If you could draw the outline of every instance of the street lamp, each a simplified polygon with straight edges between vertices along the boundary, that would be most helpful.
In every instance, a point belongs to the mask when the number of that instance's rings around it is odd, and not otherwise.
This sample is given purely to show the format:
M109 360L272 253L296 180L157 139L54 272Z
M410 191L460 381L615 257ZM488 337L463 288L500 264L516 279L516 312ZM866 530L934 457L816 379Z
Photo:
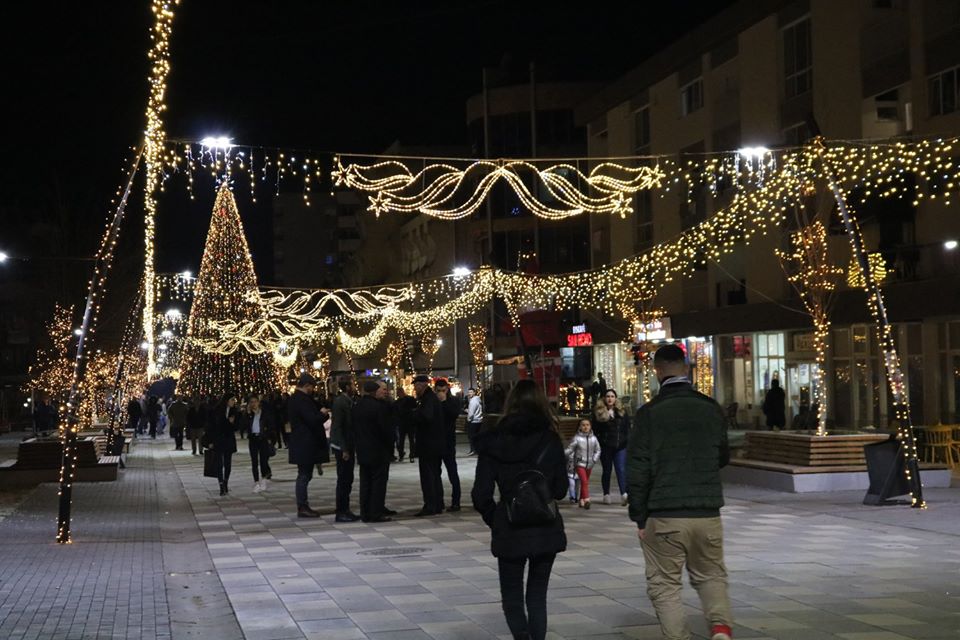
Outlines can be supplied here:
M958 246L958 241L953 239L944 242L943 246L947 250L955 250Z
M200 142L201 146L217 149L228 149L232 147L232 139L226 136L205 136Z
M467 276L471 274L471 269L467 267L462 266L453 268L452 276L459 277Z
M5 262L9 259L9 255L6 252L0 251L0 263L4 263Z

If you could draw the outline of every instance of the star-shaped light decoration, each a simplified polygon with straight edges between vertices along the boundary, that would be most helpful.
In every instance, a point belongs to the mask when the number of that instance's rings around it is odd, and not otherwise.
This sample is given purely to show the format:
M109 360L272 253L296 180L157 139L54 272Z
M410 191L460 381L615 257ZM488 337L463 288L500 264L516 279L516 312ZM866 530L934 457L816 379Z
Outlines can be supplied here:
M385 213L389 210L390 200L382 191L378 191L374 196L368 196L370 203L367 209L368 211L372 211L376 217L379 217L381 213Z
M352 169L352 165L347 168L343 166L339 157L335 157L334 160L335 166L331 173L331 177L335 186L349 185L349 175Z
M618 192L613 196L612 201L613 208L612 212L619 215L621 219L626 218L629 214L633 213L632 201L628 198L624 197L623 193Z

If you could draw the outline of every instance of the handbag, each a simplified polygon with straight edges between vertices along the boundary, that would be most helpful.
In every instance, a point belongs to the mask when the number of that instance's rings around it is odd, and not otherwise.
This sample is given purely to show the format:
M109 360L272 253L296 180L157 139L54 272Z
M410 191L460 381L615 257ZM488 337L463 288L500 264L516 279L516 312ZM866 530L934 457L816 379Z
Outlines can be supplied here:
M218 468L219 464L219 457L213 449L204 449L204 468L203 473L204 477L219 478Z
M545 475L537 468L521 471L514 480L514 487L510 497L506 502L506 513L508 521L512 526L519 527L540 526L549 525L556 521L558 513L556 502L553 498ZM538 467L542 464L547 448L545 446L533 462L533 466Z

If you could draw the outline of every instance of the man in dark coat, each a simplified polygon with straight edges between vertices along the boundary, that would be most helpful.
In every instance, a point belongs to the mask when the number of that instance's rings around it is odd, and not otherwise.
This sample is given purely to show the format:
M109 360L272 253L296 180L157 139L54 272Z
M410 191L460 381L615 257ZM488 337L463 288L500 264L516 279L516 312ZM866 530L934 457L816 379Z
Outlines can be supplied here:
M636 523L645 560L647 591L658 617L664 637L676 638L689 637L681 595L683 566L687 567L691 583L700 597L712 640L730 640L732 619L723 554L723 538L720 510L724 503L719 470L730 461L725 416L720 406L711 398L695 391L688 377L688 368L683 350L673 344L659 347L654 357L654 368L660 384L658 396L638 409L628 444L629 515Z
M127 428L133 430L137 433L140 433L139 425L141 420L143 417L143 409L138 398L132 398L127 405Z
M460 511L461 489L456 458L456 422L460 412L460 403L458 399L451 391L448 381L442 378L435 383L436 395L441 404L444 423L444 432L445 440L442 458L442 462L447 472L448 479L451 485L451 504L448 511Z
M772 429L775 428L781 429L785 427L786 423L785 398L785 394L777 378L772 378L769 389L762 405L762 410L766 418L766 425Z
M440 401L429 386L430 380L429 376L421 374L414 378L415 393L418 399L417 418L417 444L419 459L419 471L424 503L422 509L414 515L418 517L437 515L443 512L443 503L441 477L442 458L446 444L443 413Z
M191 441L192 449L192 455L199 455L202 451L202 447L199 443L207 426L209 408L205 400L201 400L199 396L195 396L187 413L187 434Z
M394 412L398 426L398 460L403 462L405 455L405 442L409 441L409 462L414 463L417 454L416 445L416 418L417 402L415 398L407 394L403 386L398 384L397 389L397 398L394 402Z
M393 432L386 403L377 399L382 384L375 381L368 381L363 384L363 394L352 410L352 421L356 436L356 455L360 470L360 487L359 491L360 515L363 522L385 522L391 519L382 511L384 507L388 472L393 450Z
M287 406L288 419L291 425L291 430L288 449L290 463L297 465L296 494L298 517L309 518L319 517L320 513L310 508L308 501L307 488L312 477L315 465L329 461L328 440L323 426L324 418L314 402L312 396L316 382L314 378L305 372L299 378L295 392L289 399Z
M354 522L360 518L350 510L350 498L354 479L355 463L355 431L352 419L355 389L352 377L344 375L338 380L339 394L334 400L332 406L330 444L335 456L337 477L336 490L336 512L335 521L339 523Z

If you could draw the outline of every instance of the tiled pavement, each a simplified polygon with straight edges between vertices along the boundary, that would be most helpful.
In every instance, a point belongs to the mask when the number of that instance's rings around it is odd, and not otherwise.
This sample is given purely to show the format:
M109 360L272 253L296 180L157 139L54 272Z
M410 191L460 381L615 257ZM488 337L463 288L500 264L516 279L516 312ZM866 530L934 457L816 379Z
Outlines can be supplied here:
M138 445L121 482L78 487L75 505L75 544L65 548L52 544L56 488L41 486L18 512L0 524L0 638L198 637L295 638L509 638L500 608L495 563L488 550L488 532L472 510L423 520L407 516L420 506L416 464L393 464L387 504L402 512L398 521L382 524L334 524L330 513L317 521L294 518L293 468L284 463L285 449L274 462L274 481L266 494L253 494L247 455L236 455L230 496L219 498L216 481L201 477L200 458L169 450L169 441ZM726 548L738 638L885 640L960 638L960 490L949 489L928 491L931 509L921 512L899 507L861 507L859 493L795 496L730 486L725 510ZM570 545L555 565L549 597L551 638L658 638L660 633L645 593L640 549L622 507L596 505L589 511L563 508ZM333 469L311 483L311 503L322 510L333 503ZM685 591L694 630L703 635L695 594ZM474 460L459 458L467 505Z

